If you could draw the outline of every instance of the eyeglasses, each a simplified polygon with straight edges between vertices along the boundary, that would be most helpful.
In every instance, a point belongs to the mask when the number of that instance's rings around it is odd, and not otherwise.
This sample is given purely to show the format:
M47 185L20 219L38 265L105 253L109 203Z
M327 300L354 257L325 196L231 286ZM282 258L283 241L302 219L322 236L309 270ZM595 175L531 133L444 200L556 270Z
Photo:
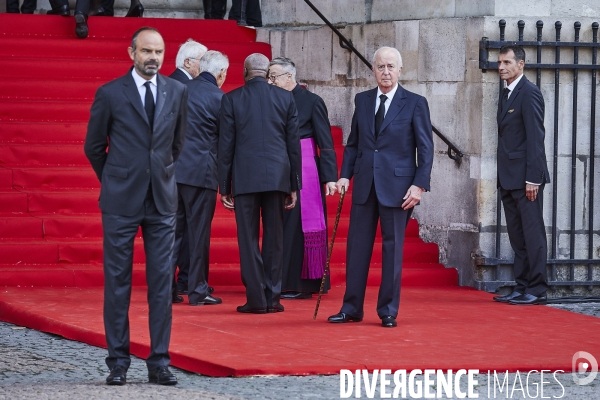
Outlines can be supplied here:
M284 73L277 75L272 75L267 78L272 82L274 82L278 77L289 74L288 72L284 72Z
M383 72L387 67L388 71L393 72L396 70L396 66L392 65L394 64L389 64L387 65L377 65L377 70L381 72Z

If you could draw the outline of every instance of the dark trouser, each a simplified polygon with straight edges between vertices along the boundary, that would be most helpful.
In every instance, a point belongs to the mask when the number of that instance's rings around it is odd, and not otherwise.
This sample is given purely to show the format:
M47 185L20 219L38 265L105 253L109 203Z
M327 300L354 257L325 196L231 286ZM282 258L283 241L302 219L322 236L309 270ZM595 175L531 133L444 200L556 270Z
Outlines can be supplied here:
M545 294L547 289L547 243L543 213L543 195L544 185L540 185L536 201L527 200L525 189L507 190L500 188L502 201L504 209L509 239L515 254L514 259L514 272L516 284L515 291L539 296Z
M76 0L75 13L81 13L87 16L90 10L90 6L97 7L97 1L91 0ZM102 0L101 5L104 9L106 13L110 14L114 14L114 0Z
M208 284L209 254L211 225L215 210L216 202L216 190L186 185L178 183L178 191L182 199L184 204L188 230L189 253L190 257L189 264L188 297L191 304L201 301L209 294L208 289Z
M364 313L363 308L369 268L375 239L378 221L381 225L382 239L382 275L377 304L378 317L389 316L397 317L400 299L400 289L405 229L413 209L404 210L400 207L386 207L380 204L377 197L374 185L372 185L367 201L363 204L352 204L347 245L346 290L341 311L351 316L363 319Z
M66 0L50 0L50 4L52 9L54 10L66 5L68 6L68 1Z
M239 22L245 22L249 25L258 27L262 26L262 19L259 0L232 0L232 6L229 13L228 19L235 20Z
M134 239L140 225L141 226L146 256L146 279L148 287L148 293L150 345L151 350L146 362L149 370L169 365L170 359L168 351L171 331L172 313L171 281L172 277L171 260L174 241L175 215L161 215L157 210L150 190L142 207L134 216L123 216L106 213L101 214L104 233L104 271L105 279L104 302L104 321L108 355L106 362L110 369L118 365L128 368L130 364L130 337L128 311L130 303Z
M23 4L21 5L20 12L24 14L30 14L34 13L34 12L37 7L37 0L24 0ZM6 9L7 13L19 13L19 0L6 0Z
M179 189L178 187L178 210L176 216L176 221L175 242L172 262L173 274L172 293L174 297L177 293L178 289L188 289L188 279L190 263L190 251L188 229L186 218L185 205ZM175 272L178 267L179 270L175 279Z
M286 194L278 191L263 192L237 195L235 199L235 212L238 234L242 280L246 288L247 303L250 308L262 308L273 307L279 304L281 292L281 285L283 261L283 216ZM263 229L262 252L259 248L260 220L262 216Z
M204 16L205 19L223 19L226 13L226 0L203 0Z

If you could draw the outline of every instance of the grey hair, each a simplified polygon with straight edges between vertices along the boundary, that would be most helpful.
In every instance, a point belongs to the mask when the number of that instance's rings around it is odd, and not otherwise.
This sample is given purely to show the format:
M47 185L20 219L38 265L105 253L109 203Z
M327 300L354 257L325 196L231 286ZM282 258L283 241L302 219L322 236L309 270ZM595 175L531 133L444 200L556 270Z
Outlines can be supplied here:
M296 68L294 63L291 59L284 57L276 57L278 58L274 58L269 64L269 67L273 65L277 65L281 66L283 71L291 74L293 79L296 80Z
M260 53L253 53L246 58L244 62L244 66L247 70L264 71L265 74L268 74L269 60L266 56Z
M207 72L211 74L216 77L220 72L227 69L229 65L228 57L222 53L218 51L207 51L202 57L200 61L200 72Z
M398 62L398 66L400 69L403 65L402 62L402 58L400 53L396 48L384 46L379 48L375 51L375 52L372 59L372 64L375 65L376 58L380 51L390 50L393 52L397 55Z
M176 57L176 68L183 68L185 60L192 58L200 58L208 51L207 47L198 42L194 41L193 39L189 39L180 46L178 53Z

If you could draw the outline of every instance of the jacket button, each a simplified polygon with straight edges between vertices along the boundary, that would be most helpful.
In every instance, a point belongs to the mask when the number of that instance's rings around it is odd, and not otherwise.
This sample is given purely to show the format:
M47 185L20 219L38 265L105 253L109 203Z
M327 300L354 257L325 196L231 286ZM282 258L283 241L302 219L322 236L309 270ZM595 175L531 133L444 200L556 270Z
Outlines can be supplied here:
M376 148L375 152L377 153L378 151Z
M149 152L152 154L154 154L154 150L153 149Z
M146 169L146 173L149 173L150 171L150 169Z

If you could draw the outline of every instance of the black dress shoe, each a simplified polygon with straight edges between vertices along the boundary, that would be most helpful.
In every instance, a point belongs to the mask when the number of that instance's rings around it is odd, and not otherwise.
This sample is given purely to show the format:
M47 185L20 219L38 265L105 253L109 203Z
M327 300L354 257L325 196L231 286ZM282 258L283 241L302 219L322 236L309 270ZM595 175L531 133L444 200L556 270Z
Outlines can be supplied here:
M75 32L78 38L84 39L87 38L88 34L87 16L82 13L78 12L74 16L76 24Z
M384 327L388 327L390 328L395 327L397 326L397 322L395 317L391 316L384 316L381 319L382 321L381 325Z
M67 17L71 15L70 14L69 6L65 4L59 7L51 9L52 10L47 11L46 15L58 15Z
M176 295L175 294L172 298L172 303L182 303L184 301L183 297Z
M281 294L280 298L283 299L308 299L312 298L312 294L311 293L303 292L285 292Z
M106 380L107 385L117 385L121 386L126 384L126 368L122 366L118 365L111 370Z
M194 303L190 302L190 305L194 306L209 305L214 305L221 304L223 299L210 296L212 295L208 295L202 300Z
M272 307L267 307L267 313L271 313L282 312L284 311L284 307L282 304L278 304Z
M144 8L142 4L141 4L139 0L131 0L130 8L129 9L126 15L126 17L143 17Z
M361 322L363 318L358 318L354 317L342 312L341 311L340 313L333 315L328 318L328 321L334 323L338 323L357 322Z
M99 8L95 10L91 10L89 14L91 16L114 16L114 12L110 12L105 10L101 5Z
M156 383L160 385L177 385L177 379L169 370L168 366L162 366L148 372L148 378L150 383Z
M188 290L186 289L177 288L177 294L182 295L188 295Z
M517 305L536 305L540 304L543 305L547 304L547 299L546 295L538 296L526 293L513 299L509 301L510 304Z
M517 291L513 291L511 294L504 296L495 296L494 295L493 300L499 302L507 303L511 300L522 295L523 294Z
M245 304L245 305L237 307L237 312L244 313L263 314L267 313L267 309L265 308L253 308Z

